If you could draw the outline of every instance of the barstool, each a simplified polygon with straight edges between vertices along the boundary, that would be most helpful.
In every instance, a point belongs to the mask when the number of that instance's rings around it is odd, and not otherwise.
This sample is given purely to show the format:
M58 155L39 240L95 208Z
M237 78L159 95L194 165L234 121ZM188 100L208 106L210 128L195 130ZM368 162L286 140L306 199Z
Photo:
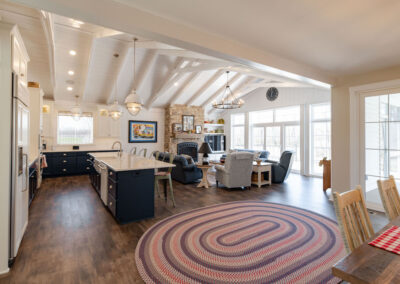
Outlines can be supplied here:
M132 147L131 152L130 150L130 154L135 155L136 155L137 147Z
M141 156L141 153L143 153L143 157L146 157L147 153L147 148L145 148L141 149L138 153L138 156Z
M160 180L168 180L170 189L171 199L174 207L176 207L175 201L174 198L173 188L171 175L172 167L170 167L165 171L159 171L155 173L155 185L154 185L157 191L159 196L160 196L159 188L159 184L158 184ZM171 153L170 152L169 163L171 163L172 164L174 159L174 155ZM166 191L165 193L166 197L167 199Z

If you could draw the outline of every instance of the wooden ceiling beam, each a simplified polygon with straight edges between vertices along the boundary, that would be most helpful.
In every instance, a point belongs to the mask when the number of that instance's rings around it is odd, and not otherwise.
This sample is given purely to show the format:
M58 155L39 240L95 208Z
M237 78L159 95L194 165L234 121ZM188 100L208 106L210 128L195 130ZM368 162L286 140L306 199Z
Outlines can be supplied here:
M147 77L152 66L154 65L157 58L157 54L156 51L152 50L149 50L146 55L145 59L144 59L141 67L138 74L136 81L136 85L135 87L138 92L142 87L143 83Z
M118 31L106 28L104 28L100 31L95 33L94 36L96 38L100 38L111 37L116 35L123 34L123 33Z
M55 95L56 80L55 79L56 70L55 61L55 52L54 29L54 22L51 13L44 11L40 11L40 20L46 39L48 51L49 65L50 76L50 80L53 90L53 99Z
M217 70L211 77L210 79L209 79L201 86L199 90L194 93L187 101L185 104L188 105L192 105L195 100L199 97L214 83L224 74L224 71L222 70Z
M193 81L197 79L201 73L202 72L193 72L185 81L185 82L175 93L168 103L168 105L172 105L176 103L182 95L184 95L189 86L193 83Z
M185 73L181 73L179 69L183 67L182 66L185 62L184 58L178 57L175 62L174 65L168 73L165 78L165 79L159 89L151 95L145 105L147 109L151 108L156 100L167 90L173 85L173 83L180 79Z

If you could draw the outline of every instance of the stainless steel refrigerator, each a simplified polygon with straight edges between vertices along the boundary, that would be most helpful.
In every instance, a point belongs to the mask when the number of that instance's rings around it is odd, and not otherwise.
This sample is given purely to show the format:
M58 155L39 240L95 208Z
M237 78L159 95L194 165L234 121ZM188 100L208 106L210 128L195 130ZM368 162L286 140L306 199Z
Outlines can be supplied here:
M12 167L11 177L10 220L10 233L9 264L11 266L17 254L28 223L29 193L29 168L28 164L29 160L28 154L29 150L29 95L26 88L19 84L18 80L18 76L13 73L12 80L12 105L13 111L11 155L12 154L11 168Z

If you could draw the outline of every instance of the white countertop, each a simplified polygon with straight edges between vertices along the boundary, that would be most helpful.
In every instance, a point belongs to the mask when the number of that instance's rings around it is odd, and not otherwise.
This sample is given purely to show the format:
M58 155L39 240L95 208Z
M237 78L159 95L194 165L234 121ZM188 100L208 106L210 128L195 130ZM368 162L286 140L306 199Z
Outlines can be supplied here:
M46 153L64 152L89 152L94 151L92 152L101 151L115 151L119 149L111 149L99 148L97 149L84 149L74 150L70 149L66 150L44 150L41 152Z
M129 171L134 170L155 169L160 168L175 167L175 165L173 164L151 159L129 154L123 152L121 157L118 156L118 153L89 153L89 155L93 156L96 160L103 163L107 166L111 168L116 171Z

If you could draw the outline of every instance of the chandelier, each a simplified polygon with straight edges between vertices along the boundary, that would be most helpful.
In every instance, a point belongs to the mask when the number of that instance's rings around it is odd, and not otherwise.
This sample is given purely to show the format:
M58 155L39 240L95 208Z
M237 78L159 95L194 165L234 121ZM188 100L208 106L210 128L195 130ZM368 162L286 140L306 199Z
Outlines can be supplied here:
M114 101L112 105L110 107L108 112L110 117L114 120L118 120L121 116L122 115L122 111L118 103L117 96L117 86L118 76L115 81L114 88L115 89L114 96ZM114 57L117 59L119 56L119 54L114 54Z
M221 100L217 102L218 101L214 101L212 104L213 107L217 109L236 109L241 107L244 103L243 99L238 99L234 94L231 89L229 85L229 71L226 71L227 77L227 81L225 90Z
M133 75L133 87L129 95L126 97L125 102L126 107L131 115L137 115L140 111L142 107L142 103L141 103L138 95L136 92L135 80L136 78L135 74L136 68L135 69L136 61L136 44L137 38L134 38L134 46Z

